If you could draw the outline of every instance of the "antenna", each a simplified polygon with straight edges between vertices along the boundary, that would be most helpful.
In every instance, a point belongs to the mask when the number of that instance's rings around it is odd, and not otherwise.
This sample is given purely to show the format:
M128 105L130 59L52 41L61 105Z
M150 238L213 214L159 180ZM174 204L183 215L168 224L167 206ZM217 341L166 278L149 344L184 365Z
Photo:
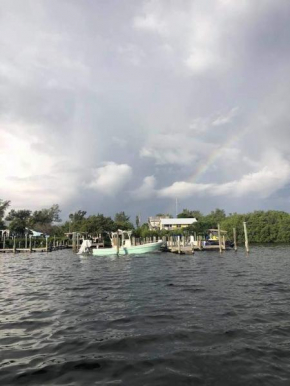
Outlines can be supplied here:
M178 200L176 197L176 217L177 219L178 211Z

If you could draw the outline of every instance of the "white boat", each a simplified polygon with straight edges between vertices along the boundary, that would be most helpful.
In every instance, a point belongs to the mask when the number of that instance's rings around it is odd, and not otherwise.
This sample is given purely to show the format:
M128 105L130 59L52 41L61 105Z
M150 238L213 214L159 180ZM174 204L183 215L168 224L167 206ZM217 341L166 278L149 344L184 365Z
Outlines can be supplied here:
M112 247L110 248L95 248L91 249L91 244L90 240L84 240L84 241L80 249L79 254L91 254L94 256L101 256L120 255L143 254L147 253L160 251L163 245L164 244L162 240L158 240L157 242L147 243L140 245L132 245L131 236L132 232L124 231L119 230L118 232L111 232L110 236ZM119 239L121 235L121 240Z

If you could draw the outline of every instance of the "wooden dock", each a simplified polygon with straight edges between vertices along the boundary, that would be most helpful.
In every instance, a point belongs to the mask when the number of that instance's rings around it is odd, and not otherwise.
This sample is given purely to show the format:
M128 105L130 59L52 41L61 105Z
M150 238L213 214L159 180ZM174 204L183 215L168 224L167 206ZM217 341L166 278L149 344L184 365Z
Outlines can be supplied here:
M187 255L194 254L194 251L192 247L190 246L181 246L180 249L178 247L174 246L170 247L167 247L164 251L177 254L182 254L182 255L186 254Z
M52 247L47 247L49 248L43 247L36 247L29 249L31 248L10 248L0 249L0 253L15 253L13 254L20 253L26 253L43 252L47 252L47 253L51 252L66 249L70 247L68 246L54 246Z
M206 245L204 246L194 246L194 250L199 251L219 251L220 249L219 245ZM224 247L223 245L222 250L222 251L231 250L233 250L233 248L229 247Z

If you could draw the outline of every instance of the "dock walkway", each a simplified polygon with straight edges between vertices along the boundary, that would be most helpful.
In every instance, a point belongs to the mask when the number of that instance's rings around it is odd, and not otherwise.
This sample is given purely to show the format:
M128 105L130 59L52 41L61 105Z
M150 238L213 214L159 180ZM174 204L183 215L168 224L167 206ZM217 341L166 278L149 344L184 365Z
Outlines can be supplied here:
M44 252L51 252L55 251L70 248L67 246L60 245L62 246L54 246L46 248L47 247L34 247L30 249L31 248L10 248L0 249L0 253L25 253Z

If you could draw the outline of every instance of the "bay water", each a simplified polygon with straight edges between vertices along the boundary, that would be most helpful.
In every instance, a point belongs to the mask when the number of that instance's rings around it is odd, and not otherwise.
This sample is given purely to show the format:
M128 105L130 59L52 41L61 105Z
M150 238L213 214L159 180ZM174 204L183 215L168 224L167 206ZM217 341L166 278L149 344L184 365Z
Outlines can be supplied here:
M253 246L248 256L242 247L236 252L198 252L193 255L176 255L168 253L161 253L138 256L106 257L81 257L68 250L38 254L0 255L0 385L207 385L290 385L290 246Z

